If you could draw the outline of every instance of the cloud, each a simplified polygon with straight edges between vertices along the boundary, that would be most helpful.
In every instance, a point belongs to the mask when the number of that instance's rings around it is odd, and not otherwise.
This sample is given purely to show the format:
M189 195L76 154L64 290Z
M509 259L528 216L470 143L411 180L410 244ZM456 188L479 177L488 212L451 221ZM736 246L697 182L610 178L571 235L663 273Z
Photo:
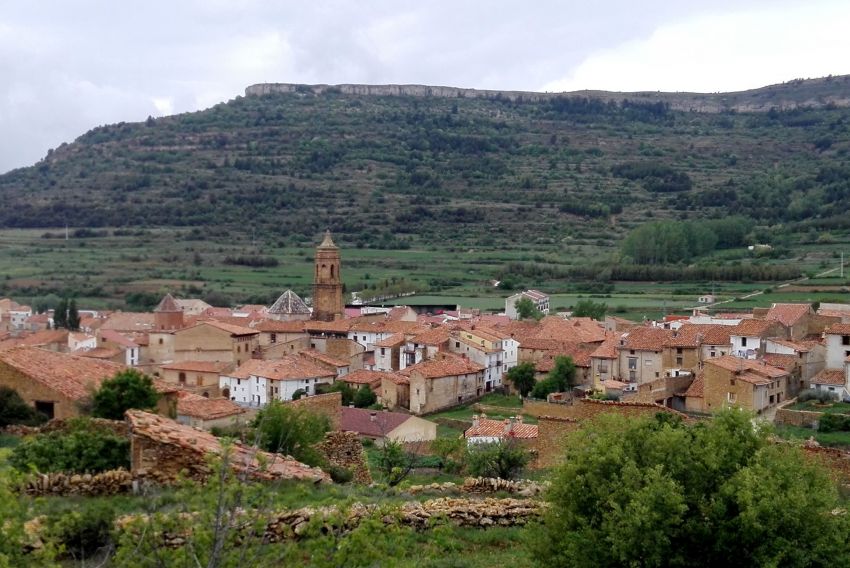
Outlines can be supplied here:
M850 50L850 36L846 32L846 24L850 19L850 5L836 3L819 10L808 4L781 9L744 10L730 13L702 15L659 27L646 37L593 53L564 78L543 84L541 91L571 91L585 89L633 91L686 91L709 92L746 90L797 78L816 77L850 72L845 56Z

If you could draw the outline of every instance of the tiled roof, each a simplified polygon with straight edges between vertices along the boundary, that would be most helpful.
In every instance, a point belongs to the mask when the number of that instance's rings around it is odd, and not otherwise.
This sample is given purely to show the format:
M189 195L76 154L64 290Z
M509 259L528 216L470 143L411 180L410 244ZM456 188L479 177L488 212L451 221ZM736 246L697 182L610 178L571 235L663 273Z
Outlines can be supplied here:
M454 357L448 356L443 358L423 361L412 366L407 367L399 373L408 377L415 373L422 375L425 378L437 378L471 374L482 372L485 368L468 359L461 357Z
M685 397L689 397L702 398L704 395L704 373L698 373L696 377L684 394Z
M174 362L162 365L160 369L169 370L208 373L217 373L222 374L227 372L231 369L231 364L226 362L200 361L193 361Z
M260 322L253 328L261 332L276 333L305 333L305 321L303 320L284 321L272 320L268 319Z
M397 378L397 374L388 372L361 369L349 373L338 378L337 380L348 383L356 384L379 385L384 378L391 380Z
M165 295L158 305L154 310L154 312L162 312L166 313L181 312L183 311L170 293Z
M323 249L336 249L338 248L333 241L330 230L326 230L323 239L322 243L316 248Z
M300 353L301 356L334 367L347 367L351 365L350 361L342 360L328 355L312 349L311 350L307 350Z
M314 333L322 333L347 334L350 329L351 324L351 320L340 319L328 322L322 321L304 321L306 331Z
M738 358L730 355L718 357L706 360L705 365L713 365L730 371L737 372L739 377L751 374L772 380L778 378L787 376L789 372L772 366L763 361Z
M154 329L155 325L153 313L116 312L110 315L100 327L102 329L109 329L119 331L148 331Z
M463 433L466 438L478 437L495 438L533 439L538 437L538 426L517 421L511 423L511 419L499 420L495 420L482 417L478 419L478 424L470 427Z
M769 365L787 370L789 370L796 366L798 359L795 355L770 353L766 353L761 358Z
M522 295L526 296L535 301L546 300L549 296L546 294L537 290L529 289L521 293Z
M744 319L736 325L732 327L731 335L738 336L745 336L750 337L761 336L766 333L774 321L767 320L749 319Z
M389 434L395 429L411 418L411 415L394 412L344 407L341 410L340 430L352 432L372 437L381 438Z
M816 343L811 342L799 341L795 341L778 338L772 338L768 341L796 350L795 351L802 353L806 353L811 351L815 344Z
M842 369L824 369L809 381L813 384L838 385L845 385L845 371Z
M606 338L590 355L591 358L606 359L615 359L618 357L617 346L619 345L620 335L619 333L609 333Z
M295 355L289 355L277 360L269 360L249 359L232 372L228 376L239 379L247 379L252 375L272 380L299 380L309 378L335 377L336 373L314 363L308 359Z
M286 290L274 303L268 310L268 314L283 315L305 315L311 313L310 309L302 299L291 290Z
M396 333L382 340L375 343L375 347L380 347L391 348L405 343L406 339L404 333Z
M733 326L717 324L684 324L676 332L674 338L670 340L669 346L684 346L695 347L701 345L731 345L730 336Z
M43 330L22 338L19 340L18 345L23 346L36 346L52 344L67 344L69 333L66 329L55 329L53 330Z
M602 381L602 385L607 389L618 390L622 389L626 387L628 383L625 383L617 380L611 379L606 379L608 380Z
M120 349L111 347L99 347L83 351L77 352L78 356L94 359L111 360L122 355L122 351Z
M242 414L247 411L235 403L225 398L208 398L192 393L185 391L180 391L178 395L177 410L177 414L205 420L213 420Z
M448 329L444 327L436 327L414 336L412 340L415 344L436 346L448 342L450 333Z
M764 319L776 321L787 327L792 326L811 311L811 304L791 304L775 303L767 313Z
M239 336L254 335L259 333L257 330L246 327L229 324L214 320L207 320L203 321L199 321L194 327L202 325L208 325L226 332L234 336Z
M133 435L144 437L159 443L178 447L188 453L197 455L201 460L208 454L218 455L222 451L220 440L208 432L180 424L173 420L160 416L137 410L129 410L125 413ZM231 447L231 463L233 468L239 471L246 471L255 477L275 479L299 479L317 482L330 482L329 476L317 468L310 467L289 457L260 451L234 441Z
M663 347L672 335L672 331L661 328L642 326L630 330L622 336L621 349L649 351L661 351Z
M466 345L470 348L478 351L484 353L499 353L504 350L500 348L488 348L479 341L472 339L467 338L461 335L453 336L452 339Z
M125 367L113 362L87 358L76 355L52 352L34 347L19 347L0 353L0 361L14 368L50 389L54 390L71 399L78 400L86 398L90 393L90 389L99 387L102 381L112 377Z
M836 323L829 326L826 330L826 334L843 335L850 335L850 323Z
M139 346L135 342L114 330L105 329L100 331L100 338L104 341L118 345L125 348L134 348Z

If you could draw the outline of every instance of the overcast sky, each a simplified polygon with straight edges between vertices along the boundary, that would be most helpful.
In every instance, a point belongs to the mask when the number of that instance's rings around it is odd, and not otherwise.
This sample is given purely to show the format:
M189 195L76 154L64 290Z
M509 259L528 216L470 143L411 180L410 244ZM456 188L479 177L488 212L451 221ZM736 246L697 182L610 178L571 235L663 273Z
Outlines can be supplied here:
M527 2L440 0L410 2L401 0L351 1L171 0L122 1L69 0L0 0L0 172L35 163L51 149L98 125L202 109L242 94L246 86L260 82L338 83L413 83L495 89L567 91L580 89L694 91L711 92L749 89L795 78L850 73L850 32L850 2L758 0L535 1Z

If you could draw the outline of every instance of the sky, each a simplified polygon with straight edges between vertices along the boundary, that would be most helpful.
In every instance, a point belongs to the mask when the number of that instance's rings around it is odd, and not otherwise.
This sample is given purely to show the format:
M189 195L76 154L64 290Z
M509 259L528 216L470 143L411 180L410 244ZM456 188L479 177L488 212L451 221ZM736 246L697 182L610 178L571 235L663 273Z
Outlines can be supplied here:
M409 83L506 90L567 91L586 89L720 92L755 88L794 79L850 73L850 35L844 29L850 20L850 1L719 0L563 1L441 0L286 1L250 0L0 0L0 172L36 163L50 150L100 125L199 110L239 96L253 83Z

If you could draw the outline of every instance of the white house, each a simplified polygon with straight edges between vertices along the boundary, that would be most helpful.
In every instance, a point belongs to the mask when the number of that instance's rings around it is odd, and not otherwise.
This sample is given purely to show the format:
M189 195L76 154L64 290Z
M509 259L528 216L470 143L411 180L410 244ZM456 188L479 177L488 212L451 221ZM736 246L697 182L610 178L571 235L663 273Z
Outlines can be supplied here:
M452 334L449 344L450 351L463 355L484 368L485 393L502 385L504 374L517 363L519 343L508 335L492 329L474 328L470 330L461 330Z
M522 298L527 298L531 300L539 311L548 316L550 309L550 300L549 296L537 290L530 289L508 297L505 301L505 314L511 319L518 319L518 315L516 309L516 303Z
M133 367L138 366L140 355L140 346L133 340L113 330L100 330L99 335L98 346L101 347L116 349L124 353L124 364L129 367Z
M826 369L843 369L845 365L845 361L850 355L850 324L834 324L825 330L826 344Z
M267 360L249 359L229 374L220 376L219 385L223 396L242 405L261 407L266 405L272 400L286 401L292 399L295 392L301 390L308 395L316 394L316 387L320 384L333 384L336 373L297 355L289 355L277 360Z
M811 389L833 393L839 400L850 401L850 361L844 368L838 369L824 369L810 380Z

